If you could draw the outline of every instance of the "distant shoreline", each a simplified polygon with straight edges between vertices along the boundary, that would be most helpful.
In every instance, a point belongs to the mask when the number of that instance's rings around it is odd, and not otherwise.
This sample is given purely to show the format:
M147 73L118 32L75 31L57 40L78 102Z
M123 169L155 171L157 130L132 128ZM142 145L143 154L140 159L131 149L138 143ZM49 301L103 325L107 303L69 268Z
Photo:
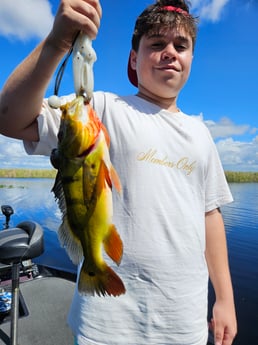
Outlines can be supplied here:
M0 169L0 178L55 178L57 171L58 170L52 169Z
M56 175L57 171L58 170L52 169L0 169L0 178L50 178L54 179ZM225 171L226 178L229 183L257 183L258 181L258 172L247 172L229 171Z
M258 181L258 172L247 172L229 171L225 171L226 178L229 184L230 183L257 183Z

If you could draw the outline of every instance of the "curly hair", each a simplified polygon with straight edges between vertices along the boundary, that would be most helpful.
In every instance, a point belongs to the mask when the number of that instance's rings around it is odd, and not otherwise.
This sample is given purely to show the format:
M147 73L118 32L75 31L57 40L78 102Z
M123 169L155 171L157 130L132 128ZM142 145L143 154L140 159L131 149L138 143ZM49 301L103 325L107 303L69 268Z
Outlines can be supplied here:
M139 16L136 21L134 30L132 38L132 50L138 51L140 40L143 35L150 35L154 33L159 33L160 30L165 28L170 29L175 27L179 28L183 28L191 36L194 49L197 33L197 28L198 18L191 15L189 11L190 2L182 0L156 0L156 3L147 7ZM172 6L178 8L183 10L181 11L172 11L164 10L164 6Z

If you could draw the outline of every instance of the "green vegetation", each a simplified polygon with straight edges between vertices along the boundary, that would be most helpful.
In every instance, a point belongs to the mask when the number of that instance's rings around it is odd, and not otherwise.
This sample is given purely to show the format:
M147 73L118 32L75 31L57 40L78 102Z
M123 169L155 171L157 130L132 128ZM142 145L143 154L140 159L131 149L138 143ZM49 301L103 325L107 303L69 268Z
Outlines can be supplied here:
M56 170L52 169L49 170L45 169L0 169L0 178L55 178L56 174Z
M14 188L19 188L24 189L25 187L24 186L20 186L8 185L0 184L0 189L3 188L11 189Z
M0 169L0 178L55 178L56 174L56 170L54 169ZM254 182L258 182L258 172L245 172L229 171L225 171L226 178L229 183L233 183Z
M245 172L229 171L225 171L225 174L228 182L231 183L237 183L258 182L258 172Z

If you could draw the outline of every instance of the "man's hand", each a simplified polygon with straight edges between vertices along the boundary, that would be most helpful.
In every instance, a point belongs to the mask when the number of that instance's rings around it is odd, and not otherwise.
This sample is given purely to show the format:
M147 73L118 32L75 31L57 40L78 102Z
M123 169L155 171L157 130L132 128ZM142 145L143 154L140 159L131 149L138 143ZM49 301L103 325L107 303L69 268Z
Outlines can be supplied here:
M55 19L52 30L48 38L48 43L50 43L57 48L62 51L66 51L70 48L73 41L76 35L79 31L83 31L90 39L95 39L100 25L100 20L102 15L102 11L101 6L98 0L61 0Z
M214 334L214 341L215 345L230 345L232 344L237 332L237 324L236 320L235 313L234 303L227 301L219 301L214 304L213 311L213 317L210 323L210 328Z

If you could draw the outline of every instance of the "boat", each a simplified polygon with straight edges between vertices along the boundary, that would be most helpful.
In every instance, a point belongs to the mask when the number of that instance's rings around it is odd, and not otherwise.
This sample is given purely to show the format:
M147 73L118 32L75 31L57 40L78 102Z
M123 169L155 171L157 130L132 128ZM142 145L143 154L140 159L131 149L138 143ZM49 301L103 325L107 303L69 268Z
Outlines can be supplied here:
M76 273L72 273L58 270L41 265L33 263L33 258L39 256L44 250L43 232L41 228L37 223L29 221L21 222L14 228L9 228L9 223L10 217L13 211L10 205L4 205L1 207L6 219L5 227L0 233L0 344L13 345L19 344L22 345L64 345L73 344L73 336L66 322L66 319L72 298L76 280Z
M0 344L7 345L72 345L74 341L73 335L66 321L67 316L72 299L76 281L76 273L48 267L43 264L34 264L33 259L41 254L44 249L43 231L37 222L29 221L21 222L14 228L9 228L9 223L13 210L11 206L2 204L1 209L6 218L6 222L2 231L0 231ZM209 341L207 345L214 344L211 333L209 336Z

